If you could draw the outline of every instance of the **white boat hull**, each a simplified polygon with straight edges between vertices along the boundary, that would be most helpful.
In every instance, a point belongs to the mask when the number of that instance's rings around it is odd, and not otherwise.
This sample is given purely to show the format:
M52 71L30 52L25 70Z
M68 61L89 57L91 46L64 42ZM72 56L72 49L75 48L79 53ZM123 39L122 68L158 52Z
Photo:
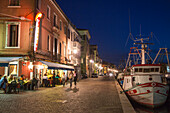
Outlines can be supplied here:
M147 83L141 84L137 86L126 91L125 91L128 96L130 96L132 99L140 104L150 107L155 108L153 107L158 107L165 103L167 99L169 90L169 86L166 85L161 83L154 82L151 82Z

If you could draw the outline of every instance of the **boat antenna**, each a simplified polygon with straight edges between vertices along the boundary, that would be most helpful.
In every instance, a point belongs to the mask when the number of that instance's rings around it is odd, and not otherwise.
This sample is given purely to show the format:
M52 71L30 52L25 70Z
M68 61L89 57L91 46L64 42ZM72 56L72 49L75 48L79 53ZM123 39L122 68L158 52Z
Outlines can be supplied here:
M128 42L129 38L133 40L134 41L135 41L131 32L131 28L130 17L130 8L129 11L129 33L125 46L125 48Z

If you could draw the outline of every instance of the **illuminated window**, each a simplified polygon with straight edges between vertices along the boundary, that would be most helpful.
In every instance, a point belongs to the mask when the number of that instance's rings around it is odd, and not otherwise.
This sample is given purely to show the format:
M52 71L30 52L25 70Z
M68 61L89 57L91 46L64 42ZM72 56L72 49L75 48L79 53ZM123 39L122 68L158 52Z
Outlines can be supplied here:
M50 19L50 8L51 7L47 6L47 18Z
M54 12L54 17L53 21L55 21L53 23L56 28L57 26L57 16Z
M60 19L60 30L62 30L62 21Z
M6 26L7 31L6 34L6 47L19 47L20 32L20 23L17 23L13 22L15 23L10 22L12 23L7 23Z
M20 0L9 0L9 6L19 6L20 4Z

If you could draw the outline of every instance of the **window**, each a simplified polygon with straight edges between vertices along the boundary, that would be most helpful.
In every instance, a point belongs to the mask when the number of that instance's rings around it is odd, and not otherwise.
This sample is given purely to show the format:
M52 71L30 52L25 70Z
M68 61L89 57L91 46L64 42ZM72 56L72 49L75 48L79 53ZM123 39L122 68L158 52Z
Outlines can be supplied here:
M138 68L135 68L135 72L138 72Z
M68 37L70 40L70 29L68 29Z
M66 25L64 25L64 33L66 36L66 32L67 30Z
M47 18L50 19L50 8L51 7L47 6Z
M149 81L152 81L152 75L149 75Z
M132 77L132 81L135 81L135 77Z
M7 29L6 36L6 47L19 47L20 45L19 46L20 32L20 23L17 23L13 22L15 23L10 22L12 23L7 23L6 26L6 31Z
M57 16L54 12L54 21L53 19L54 23L54 26L57 27Z
M139 72L142 72L142 68L139 68Z
M84 61L83 63L83 58L81 58L81 62L83 65Z
M61 54L61 41L60 43L60 56Z
M38 9L40 9L41 4L41 0L37 0L36 7Z
M55 37L55 42L54 40L55 46L55 53L57 53L57 39Z
M48 34L47 43L47 50L50 51L50 36Z
M19 6L20 5L20 1L18 0L9 0L9 6Z
M72 42L72 37L73 33L71 31L71 40Z
M155 72L159 72L159 68L155 68Z
M62 30L62 21L60 19L60 30Z
M154 68L151 68L151 72L154 72Z
M127 80L127 84L129 82L128 78Z
M144 68L144 72L150 72L150 69L148 68Z

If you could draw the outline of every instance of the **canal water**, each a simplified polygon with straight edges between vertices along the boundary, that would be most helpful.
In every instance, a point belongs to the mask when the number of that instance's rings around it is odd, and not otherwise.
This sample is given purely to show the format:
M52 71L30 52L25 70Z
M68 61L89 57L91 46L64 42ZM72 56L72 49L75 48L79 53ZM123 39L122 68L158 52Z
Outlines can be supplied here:
M134 108L136 112L137 113L170 113L170 93L167 100L167 101L164 105L158 108L154 108L154 109L146 107L143 106L131 100L130 101Z

